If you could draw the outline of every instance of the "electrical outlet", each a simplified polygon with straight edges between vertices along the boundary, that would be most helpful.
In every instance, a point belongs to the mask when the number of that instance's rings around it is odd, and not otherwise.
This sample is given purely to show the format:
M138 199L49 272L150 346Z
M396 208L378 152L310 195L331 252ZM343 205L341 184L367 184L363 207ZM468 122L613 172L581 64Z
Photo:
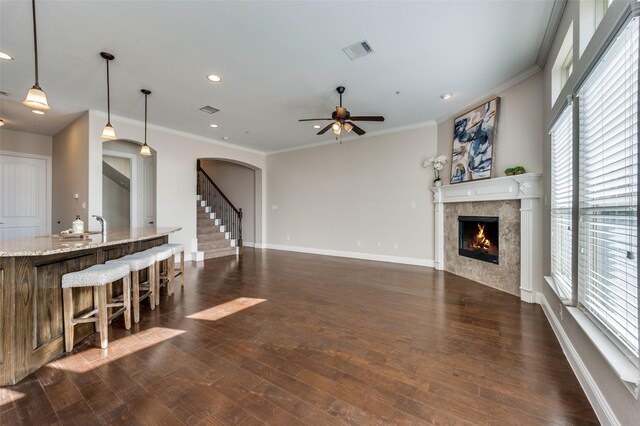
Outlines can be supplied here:
M288 241L290 241L290 237L288 234L286 237L287 242Z
M273 204L272 206L272 210L278 210L278 206L277 204Z
M376 244L378 248L381 248L382 245L381 242L377 242Z
M86 209L87 205L86 201L83 201L82 204L82 209Z
M416 203L417 202L413 201L411 203L411 209L415 209L416 207Z
M360 247L362 246L362 244L360 240L357 241L357 246Z
M395 250L399 249L399 245L398 243L394 243L393 246L393 247Z

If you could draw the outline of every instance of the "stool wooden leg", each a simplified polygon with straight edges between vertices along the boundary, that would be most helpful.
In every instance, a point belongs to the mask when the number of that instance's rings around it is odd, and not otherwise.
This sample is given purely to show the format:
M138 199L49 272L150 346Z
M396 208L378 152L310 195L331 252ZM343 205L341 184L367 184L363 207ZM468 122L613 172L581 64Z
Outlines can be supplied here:
M73 303L72 288L63 288L63 317L64 323L65 345L65 352L71 352L73 348L74 338L73 310Z
M114 284L110 283L106 285L106 303L108 304L112 302L113 294L113 285ZM109 317L111 316L113 312L113 308L107 308L108 316ZM112 320L109 320L110 325Z
M167 275L168 281L167 286L168 294L171 295L174 293L175 289L175 259L173 255L168 259L167 260Z
M138 323L140 316L140 304L139 281L139 271L132 272L133 277L132 284L132 302L134 323Z
M108 346L108 323L107 300L107 290L106 286L97 286L93 288L97 292L98 308L98 324L100 337L101 347L102 349L106 349Z
M154 281L155 289L155 300L156 306L158 306L160 302L160 262L156 262L154 266L155 270L155 283Z
M123 300L125 311L124 310L125 329L129 330L131 327L131 281L130 274L127 274L123 279Z
M183 250L180 254L180 262L181 282L181 287L184 288L184 284L185 276L184 278L185 270L185 265L184 260L185 254Z
M98 294L95 287L94 286L93 293L93 301L94 299L93 308L96 309L97 309L99 305ZM94 331L98 333L99 333L100 330L98 321L96 320L94 323Z
M150 292L149 299L150 304L150 308L151 310L155 310L156 302L156 294L155 287L156 289L155 278L155 263L148 268L148 280Z

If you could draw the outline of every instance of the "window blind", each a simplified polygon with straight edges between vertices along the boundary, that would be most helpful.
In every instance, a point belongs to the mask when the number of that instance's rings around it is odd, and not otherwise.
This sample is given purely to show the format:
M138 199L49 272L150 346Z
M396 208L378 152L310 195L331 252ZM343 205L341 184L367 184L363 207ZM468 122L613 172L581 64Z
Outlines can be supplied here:
M579 303L602 326L611 334L618 345L631 351L634 359L638 360L638 318L637 231L638 136L637 132L638 96L638 46L639 30L638 19L634 18L613 43L580 89L579 126L580 130L579 171L578 287Z
M573 135L572 104L569 103L555 122L551 130L551 271L554 281L560 292L566 298L571 298L572 266L572 219L573 187Z

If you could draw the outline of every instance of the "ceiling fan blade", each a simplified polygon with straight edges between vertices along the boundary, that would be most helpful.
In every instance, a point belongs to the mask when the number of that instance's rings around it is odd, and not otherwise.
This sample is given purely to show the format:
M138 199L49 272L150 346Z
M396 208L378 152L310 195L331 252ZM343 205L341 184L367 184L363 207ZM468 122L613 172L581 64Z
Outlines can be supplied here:
M354 123L352 122L350 122L352 129L356 134L361 135L365 134L366 132L361 128Z
M331 118L313 118L309 119L300 119L297 121L301 122L310 121L329 120L334 120Z
M331 129L334 123L333 122L331 123L317 133L317 135L321 135L323 134L330 129Z
M381 122L385 120L383 116L352 116L351 115L350 120L355 121L379 121Z

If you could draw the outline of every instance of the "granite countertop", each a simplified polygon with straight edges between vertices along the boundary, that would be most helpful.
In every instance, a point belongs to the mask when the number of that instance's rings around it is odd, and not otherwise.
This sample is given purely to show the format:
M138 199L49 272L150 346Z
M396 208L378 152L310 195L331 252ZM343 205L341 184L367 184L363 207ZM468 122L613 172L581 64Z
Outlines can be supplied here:
M132 242L165 236L183 229L179 227L145 227L143 228L133 228L108 230L107 237L107 241L103 241L101 233L91 234L88 239L83 240L75 239L63 239L56 235L48 235L9 240L0 240L0 257L37 256L56 254Z

